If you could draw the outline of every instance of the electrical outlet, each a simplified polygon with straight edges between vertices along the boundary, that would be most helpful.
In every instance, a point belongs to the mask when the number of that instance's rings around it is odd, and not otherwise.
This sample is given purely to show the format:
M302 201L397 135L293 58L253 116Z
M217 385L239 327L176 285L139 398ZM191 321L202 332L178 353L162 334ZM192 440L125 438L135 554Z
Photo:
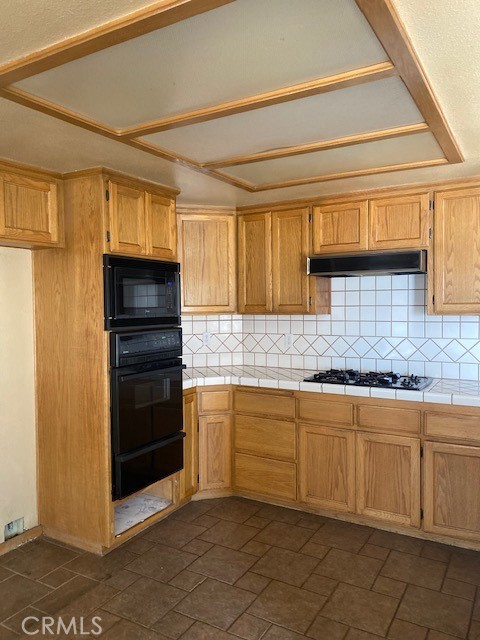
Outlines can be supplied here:
M9 523L5 526L4 533L4 539L7 540L16 536L24 532L24 519L23 517Z
M211 346L212 336L211 332L204 332L203 335L203 345L207 347L209 347Z
M291 348L293 343L293 336L290 334L285 334L284 339L284 349L287 350Z

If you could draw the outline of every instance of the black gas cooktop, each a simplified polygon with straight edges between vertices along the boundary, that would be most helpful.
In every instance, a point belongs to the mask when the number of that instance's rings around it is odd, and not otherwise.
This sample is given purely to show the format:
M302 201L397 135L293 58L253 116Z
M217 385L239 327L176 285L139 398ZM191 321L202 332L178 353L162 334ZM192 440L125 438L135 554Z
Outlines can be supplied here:
M432 378L410 375L412 376L404 376L391 372L360 372L356 370L346 370L333 369L326 371L321 371L303 380L307 382L311 382L357 386L377 387L399 389L422 390L432 383Z

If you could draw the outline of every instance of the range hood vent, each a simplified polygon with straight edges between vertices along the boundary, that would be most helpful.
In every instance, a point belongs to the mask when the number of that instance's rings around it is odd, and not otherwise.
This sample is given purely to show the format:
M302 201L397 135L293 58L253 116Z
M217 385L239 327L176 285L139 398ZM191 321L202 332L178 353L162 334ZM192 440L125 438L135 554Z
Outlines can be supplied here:
M383 253L345 254L314 256L307 258L307 274L325 277L338 277L372 275L383 275L416 274L426 273L427 267L427 253L424 249L414 251L388 252Z

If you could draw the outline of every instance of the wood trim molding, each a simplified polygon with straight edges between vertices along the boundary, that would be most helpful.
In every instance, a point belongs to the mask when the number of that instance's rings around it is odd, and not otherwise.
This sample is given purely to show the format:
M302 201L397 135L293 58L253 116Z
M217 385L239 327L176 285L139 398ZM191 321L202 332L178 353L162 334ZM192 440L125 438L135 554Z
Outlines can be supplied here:
M40 537L43 533L43 527L39 525L27 530L16 536L0 544L0 556L1 556L19 547Z
M202 166L208 168L221 168L254 163L262 161L283 158L298 155L310 153L317 151L327 150L370 142L411 135L427 132L430 130L426 123L419 123L399 127L375 131L317 142L287 147L240 156L228 158L221 160L202 163Z
M234 0L159 0L154 4L55 44L4 65L0 66L0 88L27 78L110 47L184 20L227 4Z
M179 127L199 123L281 103L332 91L398 75L392 63L388 62L381 63L330 76L325 77L306 82L217 105L171 116L140 125L119 130L120 135L126 137L133 137L144 136Z
M414 49L406 30L395 9L391 0L356 0L357 5L363 13L399 74L449 162L454 163L463 162L464 158L456 142Z

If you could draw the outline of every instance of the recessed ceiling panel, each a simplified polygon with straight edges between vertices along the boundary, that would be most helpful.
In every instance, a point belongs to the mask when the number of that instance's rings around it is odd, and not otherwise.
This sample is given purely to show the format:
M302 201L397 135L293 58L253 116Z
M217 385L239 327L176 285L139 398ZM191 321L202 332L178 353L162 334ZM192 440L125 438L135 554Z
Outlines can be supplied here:
M362 144L347 148L342 148L279 159L266 161L224 169L224 173L257 185L268 183L273 183L363 169L443 158L443 154L434 137L430 132L416 135Z
M386 61L386 53L353 0L238 0L227 5L59 67L20 82L15 86L108 125L123 128L169 115L212 105Z
M146 141L201 162L206 162L283 147L302 144L410 124L420 123L424 120L400 78L390 78L374 82L307 98L197 124L169 130L144 137Z

